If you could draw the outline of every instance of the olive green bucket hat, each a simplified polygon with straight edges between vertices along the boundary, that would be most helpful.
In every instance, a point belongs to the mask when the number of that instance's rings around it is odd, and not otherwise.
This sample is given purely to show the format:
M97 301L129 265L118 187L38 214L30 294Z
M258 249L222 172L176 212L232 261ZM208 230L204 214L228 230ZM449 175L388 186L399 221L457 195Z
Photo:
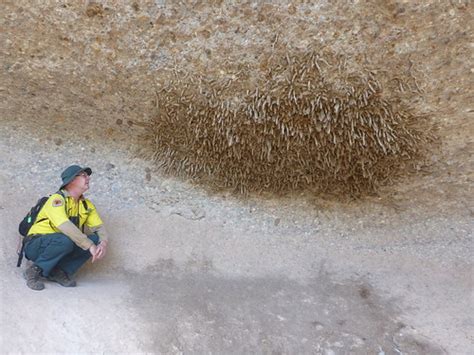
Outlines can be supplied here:
M88 167L83 168L78 165L71 165L64 170L61 175L62 183L60 187L61 190L63 188L68 184L78 175L82 172L86 172L89 176L92 174L92 170Z

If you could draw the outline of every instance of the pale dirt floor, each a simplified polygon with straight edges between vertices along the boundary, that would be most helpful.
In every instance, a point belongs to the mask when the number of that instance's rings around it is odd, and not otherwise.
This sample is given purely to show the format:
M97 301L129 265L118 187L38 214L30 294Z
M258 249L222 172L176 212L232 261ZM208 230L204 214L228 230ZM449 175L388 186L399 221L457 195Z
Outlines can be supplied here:
M198 353L435 354L469 354L473 351L472 204L468 190L458 191L454 182L442 185L449 194L435 190L433 177L418 178L400 186L397 194L389 199L374 198L355 203L340 203L297 196L278 199L250 197L241 201L226 193L210 195L188 184L155 174L146 178L147 163L130 157L132 149L120 149L120 142L103 145L98 138L87 141L71 137L60 147L25 130L21 123L3 122L0 134L0 212L2 285L1 290L0 347L3 353ZM78 276L78 287L70 290L48 282L44 291L34 292L26 288L19 269L14 266L18 222L36 198L57 188L59 171L73 162L88 164L94 171L90 197L98 206L112 234L112 244L107 259L99 264L86 266ZM457 183L468 172L458 171Z

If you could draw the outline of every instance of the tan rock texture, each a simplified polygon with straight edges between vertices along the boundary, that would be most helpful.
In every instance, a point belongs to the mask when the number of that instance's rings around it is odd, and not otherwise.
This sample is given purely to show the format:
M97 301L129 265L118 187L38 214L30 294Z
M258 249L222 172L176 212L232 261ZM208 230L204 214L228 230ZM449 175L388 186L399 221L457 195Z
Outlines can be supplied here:
M293 53L321 46L339 55L348 71L373 70L387 92L399 89L398 96L403 102L430 116L441 128L441 140L454 149L459 148L460 141L456 135L469 133L466 104L473 73L469 59L472 52L472 5L466 1L439 2L435 1L373 1L292 3L284 2L212 2L196 1L177 4L165 1L111 2L73 1L52 2L5 1L3 5L1 38L3 43L1 81L2 117L12 120L25 120L57 130L85 127L92 131L99 131L102 137L136 137L139 129L133 129L133 122L142 122L157 117L157 91L179 72L198 74L210 81L231 78L242 71L246 74L245 85L252 87L252 82L268 71L276 54ZM143 140L143 145L149 148L152 142Z

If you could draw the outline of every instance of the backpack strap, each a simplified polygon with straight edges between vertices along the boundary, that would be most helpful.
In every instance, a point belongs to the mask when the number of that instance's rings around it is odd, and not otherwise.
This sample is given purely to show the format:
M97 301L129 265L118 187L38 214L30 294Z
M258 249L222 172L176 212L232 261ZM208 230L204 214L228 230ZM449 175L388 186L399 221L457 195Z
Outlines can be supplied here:
M82 199L82 203L85 210L86 212L88 209L88 205L85 199L86 198ZM85 222L82 226L81 230L84 234L85 224ZM79 215L78 213L78 220L80 224L80 222ZM79 214L79 209L78 208L78 212Z
M20 267L24 256L24 250L26 242L26 240L25 242L26 237L23 237L21 241L21 247L19 251L18 252L17 267Z
M67 199L65 195L64 194L61 189L56 192L56 194L58 194L62 196L64 200L65 212L67 217ZM52 229L54 230L54 228L52 224L51 225L51 221L49 222Z

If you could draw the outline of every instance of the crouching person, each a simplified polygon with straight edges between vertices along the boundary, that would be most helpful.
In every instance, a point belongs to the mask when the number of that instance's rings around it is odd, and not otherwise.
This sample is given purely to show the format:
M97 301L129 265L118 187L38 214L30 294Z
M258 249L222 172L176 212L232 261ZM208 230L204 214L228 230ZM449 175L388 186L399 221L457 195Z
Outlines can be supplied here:
M107 236L103 223L92 202L82 195L89 189L90 176L92 172L90 168L83 168L77 165L71 165L61 173L62 184L58 192L50 196L38 214L35 222L30 229L26 238L24 247L25 257L34 263L24 273L28 288L35 290L41 290L45 288L42 277L60 284L66 287L76 287L76 282L72 277L87 260L92 257L92 262L102 259L105 255L107 250Z

